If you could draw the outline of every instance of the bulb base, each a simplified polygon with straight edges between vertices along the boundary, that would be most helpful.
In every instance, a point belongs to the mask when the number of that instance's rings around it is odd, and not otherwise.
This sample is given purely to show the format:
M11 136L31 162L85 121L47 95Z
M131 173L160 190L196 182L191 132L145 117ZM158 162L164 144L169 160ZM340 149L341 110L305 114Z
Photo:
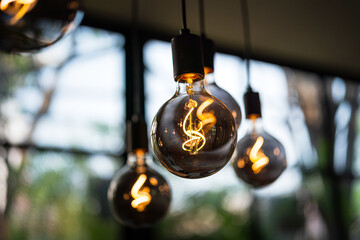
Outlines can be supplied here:
M255 119L260 118L262 117L261 110L261 104L259 94L258 92L255 92L249 87L247 91L244 95L244 101L246 116L247 119Z
M182 75L192 73L190 74L194 74L204 76L204 68L202 48L201 41L200 37L194 34L191 34L188 29L181 30L181 34L175 37L171 41L173 61L174 78L176 82Z
M204 67L212 70L213 72L214 66L214 61L215 49L215 45L213 41L205 37L205 35L202 35L201 39L202 39L203 54L204 62Z
M145 152L149 151L148 150L148 145L147 126L145 120L135 115L136 116L133 116L132 120L128 120L126 124L126 151L127 153L134 152L137 150L141 150Z

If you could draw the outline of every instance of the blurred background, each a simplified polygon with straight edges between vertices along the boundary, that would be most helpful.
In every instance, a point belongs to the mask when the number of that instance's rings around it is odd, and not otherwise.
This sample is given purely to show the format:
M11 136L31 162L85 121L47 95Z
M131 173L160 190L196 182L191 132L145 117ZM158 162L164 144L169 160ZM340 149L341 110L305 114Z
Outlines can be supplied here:
M154 160L155 168L169 181L173 194L171 208L166 218L152 228L132 230L117 223L110 212L107 200L107 190L113 175L126 163L125 138L126 106L133 103L128 93L131 80L129 69L132 63L131 54L130 1L106 1L102 4L89 0L84 2L85 17L82 25L74 32L49 48L30 54L0 54L0 239L39 240L65 239L69 240L128 239L278 239L360 239L360 45L360 16L354 14L360 7L355 1L342 4L332 2L313 5L306 3L297 9L298 0L289 5L278 0L261 7L261 0L249 3L253 48L251 66L251 84L261 95L264 127L284 145L289 166L277 181L265 188L254 190L237 178L230 164L213 176L196 180L181 179L167 172ZM139 6L142 58L144 65L142 83L145 115L149 126L159 107L175 93L170 40L181 26L180 1L169 3L160 0L148 1L142 0ZM243 95L246 89L245 63L241 55L242 43L240 13L238 1L208 1L206 3L208 36L219 44L215 59L215 77L217 84L228 91L243 108ZM197 33L196 1L189 2L189 28ZM244 123L239 130L238 140L246 133L246 127ZM273 13L270 8L276 8L278 12Z

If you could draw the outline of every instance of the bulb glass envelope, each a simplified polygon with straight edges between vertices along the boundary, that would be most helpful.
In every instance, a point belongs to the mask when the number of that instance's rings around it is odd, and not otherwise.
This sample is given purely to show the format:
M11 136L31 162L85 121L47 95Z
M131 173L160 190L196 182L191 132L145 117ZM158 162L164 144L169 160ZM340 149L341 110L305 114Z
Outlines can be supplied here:
M0 50L7 52L23 52L37 50L52 45L77 26L81 21L83 13L79 9L79 0L0 0L0 33L1 37L0 42Z
M146 159L149 157L139 151L137 154L130 153L128 159L128 164L119 171L111 182L108 192L108 197L112 212L118 221L127 226L135 228L142 227L147 227L152 225L164 217L166 214L170 205L171 199L171 193L170 188L166 180L157 172L147 164Z
M154 153L158 161L169 171L178 176L186 178L199 178L208 176L215 173L224 167L231 157L235 148L237 138L235 121L228 108L221 101L206 92L202 79L200 81L186 80L188 81L179 80L177 90L174 96L161 107L154 119L151 131L151 141Z
M275 181L279 177L286 167L286 157L285 150L281 143L269 134L263 131L253 131L244 136L238 143L236 151L237 152L236 157L233 162L233 167L238 177L245 181L247 183L255 187L260 187L265 186Z

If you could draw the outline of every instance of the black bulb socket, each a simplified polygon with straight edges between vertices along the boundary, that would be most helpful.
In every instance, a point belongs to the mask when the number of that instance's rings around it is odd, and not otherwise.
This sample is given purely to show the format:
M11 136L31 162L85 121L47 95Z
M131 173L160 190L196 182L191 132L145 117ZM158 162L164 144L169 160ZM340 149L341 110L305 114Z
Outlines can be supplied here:
M215 49L215 45L213 41L205 37L207 36L203 35L201 37L202 41L203 53L204 62L204 66L205 68L214 69L214 61Z
M133 116L132 120L127 120L126 125L126 151L127 153L136 151L137 150L142 150L145 152L149 151L148 150L148 144L147 127L146 123L144 119L137 116Z
M174 78L176 82L184 74L190 73L199 75L203 77L204 75L204 66L202 48L201 38L195 34L191 34L188 29L182 29L179 36L174 37L171 41L173 62Z
M246 116L247 119L255 119L260 118L262 117L261 110L261 104L259 94L258 92L255 92L249 87L247 91L244 95L244 101Z

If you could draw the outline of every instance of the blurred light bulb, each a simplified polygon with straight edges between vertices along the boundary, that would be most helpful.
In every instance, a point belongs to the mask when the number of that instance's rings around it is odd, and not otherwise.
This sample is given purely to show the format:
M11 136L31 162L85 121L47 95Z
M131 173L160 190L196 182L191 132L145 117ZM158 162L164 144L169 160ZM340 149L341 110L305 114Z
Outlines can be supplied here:
M237 136L234 118L228 108L219 100L207 92L204 87L203 76L204 69L201 50L201 41L199 37L188 32L183 33L179 36L175 37L172 42L175 81L177 81L177 88L174 96L163 105L154 118L151 129L151 143L153 151L158 161L169 171L178 176L186 178L199 178L211 175L223 168L230 159L235 149Z
M204 62L204 67L205 79L204 83L205 85L205 89L212 95L217 98L221 101L227 106L234 117L237 129L240 127L242 116L240 107L233 97L225 90L217 85L214 78L214 65L215 45L213 41L207 38L203 34L202 38L202 42Z
M78 24L79 24L83 14L79 10L79 0L0 0L0 47L2 51L9 52L22 52L40 49L51 45L60 39Z
M108 197L112 212L116 219L125 225L132 227L146 227L155 223L164 217L168 210L171 200L171 194L169 185L164 178L147 164L147 160L150 160L144 151L138 151L128 154L128 164L119 171L111 182L108 192Z
M265 186L275 181L282 173L286 167L286 157L285 150L281 143L269 134L262 130L260 116L261 118L260 105L260 101L257 93L255 93L250 90L250 97L253 102L246 101L245 97L245 106L247 113L247 117L251 123L249 123L250 129L246 135L238 142L236 150L236 156L233 161L233 167L238 177L254 187L260 187Z
M220 87L215 83L213 71L209 69L205 69L205 73L208 72L205 76L205 89L212 95L220 100L227 106L235 120L237 130L240 126L242 116L240 107L233 97L225 90Z

